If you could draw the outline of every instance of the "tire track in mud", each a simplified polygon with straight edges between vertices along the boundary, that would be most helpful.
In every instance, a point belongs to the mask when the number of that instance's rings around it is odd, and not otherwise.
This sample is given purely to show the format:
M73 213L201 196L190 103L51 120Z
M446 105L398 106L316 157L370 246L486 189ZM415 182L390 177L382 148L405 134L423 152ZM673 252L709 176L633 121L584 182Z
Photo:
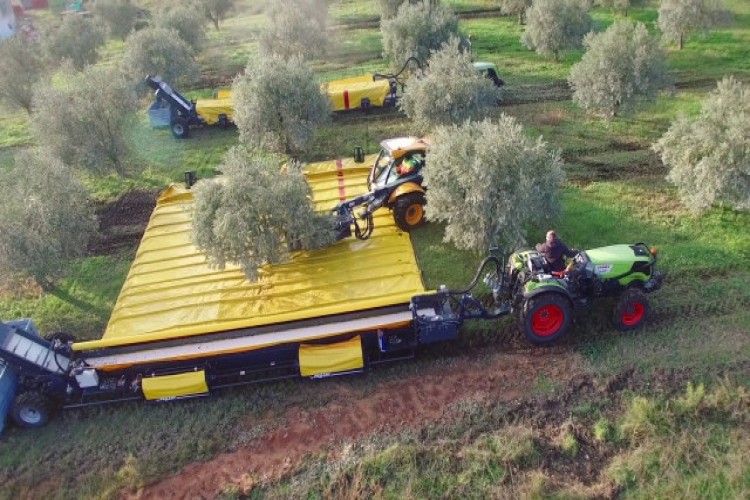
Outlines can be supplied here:
M430 368L402 379L387 381L373 391L354 388L345 382L305 388L306 391L331 392L330 402L317 409L304 409L297 406L290 407L278 422L268 422L271 430L257 440L235 451L222 454L206 462L190 464L173 476L135 492L123 492L122 497L149 499L215 498L227 486L234 485L244 492L264 481L275 480L292 471L309 455L336 458L346 443L379 433L417 429L450 416L454 404L466 401L492 402L517 400L532 391L540 371L557 380L568 381L581 372L578 357L568 352L543 350L532 355L496 353L484 358L480 367L472 356L462 356L446 366Z

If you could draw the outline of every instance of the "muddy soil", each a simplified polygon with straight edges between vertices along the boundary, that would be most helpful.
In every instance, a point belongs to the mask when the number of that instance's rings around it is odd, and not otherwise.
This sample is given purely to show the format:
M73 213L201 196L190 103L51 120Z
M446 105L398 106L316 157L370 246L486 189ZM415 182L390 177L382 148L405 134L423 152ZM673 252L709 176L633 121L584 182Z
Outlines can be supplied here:
M136 247L141 240L147 224L156 204L158 191L134 190L124 193L115 203L101 203L94 209L99 222L99 227L96 235L88 242L87 249L89 255L104 255L114 253L121 249L126 248Z

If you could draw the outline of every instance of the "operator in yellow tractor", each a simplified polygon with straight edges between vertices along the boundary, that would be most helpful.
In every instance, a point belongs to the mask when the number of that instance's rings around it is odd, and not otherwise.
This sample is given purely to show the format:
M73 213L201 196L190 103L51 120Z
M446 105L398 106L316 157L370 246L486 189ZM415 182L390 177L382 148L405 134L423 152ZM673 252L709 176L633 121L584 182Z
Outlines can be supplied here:
M400 176L404 176L409 174L413 172L424 160L424 156L417 154L410 156L405 158L397 168L397 172Z

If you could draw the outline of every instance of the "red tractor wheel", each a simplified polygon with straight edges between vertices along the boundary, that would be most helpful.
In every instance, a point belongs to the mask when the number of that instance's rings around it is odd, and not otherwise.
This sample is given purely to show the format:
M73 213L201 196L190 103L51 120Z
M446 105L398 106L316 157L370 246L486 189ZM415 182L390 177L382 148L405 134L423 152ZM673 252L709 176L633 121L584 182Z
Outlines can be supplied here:
M415 192L399 197L396 201L393 207L394 218L397 225L403 231L408 232L422 225L425 220L425 211L424 213L425 198L423 193Z
M572 309L569 299L558 293L551 292L538 295L528 300L523 315L522 324L525 335L529 342L539 345L548 345L553 343L567 332L572 320Z
M625 291L621 296L613 312L613 321L614 325L618 330L625 331L629 331L637 329L641 327L651 312L649 301L645 293L639 289L632 288Z

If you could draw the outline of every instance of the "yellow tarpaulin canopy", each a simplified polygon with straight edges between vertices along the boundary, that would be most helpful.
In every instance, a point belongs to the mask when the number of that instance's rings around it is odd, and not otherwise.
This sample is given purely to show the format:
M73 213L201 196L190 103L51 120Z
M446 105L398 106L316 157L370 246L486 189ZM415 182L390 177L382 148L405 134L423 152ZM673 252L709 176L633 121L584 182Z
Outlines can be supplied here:
M196 101L196 113L205 120L207 125L212 125L219 122L220 115L225 115L229 121L233 121L233 103L230 92L229 97L217 99L201 99Z
M258 282L248 282L240 267L230 266L223 270L209 268L204 255L190 242L192 195L186 187L173 185L160 196L119 296L102 340L74 343L73 348L78 351L164 340L280 323L409 303L412 296L425 292L408 233L397 230L389 210L381 209L375 215L375 229L371 239L364 241L348 238L321 250L294 253L289 263L261 267ZM328 210L340 201L367 192L366 179L374 157L370 155L363 164L349 159L312 164L305 169L317 210Z
M338 111L361 108L361 103L363 98L368 98L371 105L379 107L383 105L390 90L390 83L387 79L373 80L373 74L368 74L360 76L346 79L338 80L322 84L322 87L329 96L334 111Z
M205 377L205 371L196 371L173 375L169 375L154 377L147 377L142 379L142 388L144 396L146 400L155 400L169 398L176 398L186 396L204 394L208 392L208 389Z
M364 367L364 361L360 336L356 336L348 341L325 345L301 345L299 349L299 358L300 372L303 377L314 376L323 376L338 373L360 370Z

